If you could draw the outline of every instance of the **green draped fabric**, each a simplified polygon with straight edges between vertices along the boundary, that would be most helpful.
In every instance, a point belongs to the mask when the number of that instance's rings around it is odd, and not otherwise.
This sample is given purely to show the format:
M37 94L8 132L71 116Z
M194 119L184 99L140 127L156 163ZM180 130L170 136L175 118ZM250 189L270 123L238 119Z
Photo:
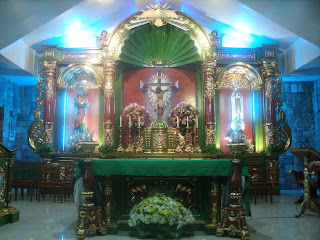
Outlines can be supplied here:
M231 176L233 171L233 164L231 159L201 159L197 160L189 159L184 160L170 159L94 159L91 166L93 175L95 176L116 175L125 175L148 176ZM241 175L245 176L249 176L247 168L241 166ZM80 169L84 169L83 162L80 162L80 167L78 168L76 176L78 177L82 174Z
M233 172L233 164L231 159L200 159L198 160L190 159L120 159L93 159L91 167L94 176L122 175L143 176L231 176ZM247 179L243 194L243 200L249 215L251 215L248 191L249 181L249 175L248 170L242 163L240 166L240 174ZM84 161L79 161L79 166L76 171L75 178L80 177L85 168Z
M171 25L166 25L160 28L148 24L137 28L133 30L128 39L124 40L124 45L121 50L120 59L121 60L127 63L139 66L151 67L155 65L163 65L169 67L176 67L194 63L201 60L194 42L186 32Z

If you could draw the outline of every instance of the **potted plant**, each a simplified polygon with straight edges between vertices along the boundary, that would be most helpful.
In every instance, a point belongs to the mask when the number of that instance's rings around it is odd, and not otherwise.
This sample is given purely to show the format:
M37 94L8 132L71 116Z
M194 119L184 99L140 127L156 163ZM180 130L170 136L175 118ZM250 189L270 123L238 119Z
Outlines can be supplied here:
M131 228L131 233L132 235L142 239L144 238L167 239L176 239L182 236L187 233L186 229L186 225L191 223L195 220L190 210L185 207L180 203L173 199L162 194L158 194L154 196L146 198L139 203L134 206L130 212L129 217L129 225Z

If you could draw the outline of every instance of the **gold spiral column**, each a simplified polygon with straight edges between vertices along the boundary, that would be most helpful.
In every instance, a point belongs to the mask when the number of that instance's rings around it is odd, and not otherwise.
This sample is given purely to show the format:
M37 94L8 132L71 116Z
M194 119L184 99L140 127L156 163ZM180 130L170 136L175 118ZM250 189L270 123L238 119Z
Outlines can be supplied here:
M265 110L265 142L266 146L273 144L273 137L275 129L276 118L276 114L275 93L275 86L276 80L279 76L279 72L278 61L274 60L270 61L262 61L262 69L264 84L264 88Z
M56 77L57 65L57 61L42 61L41 65L42 65L44 72L44 85L45 89L44 110L44 126L43 124L44 130L44 143L49 144L53 143L53 132L55 113L55 104L56 90L55 92L56 86Z
M104 107L103 128L104 128L103 133L103 139L104 145L110 146L114 146L114 132L113 128L114 122L114 90L115 68L115 60L112 58L103 58L102 61L103 64L104 78L103 88L104 92Z
M216 143L216 129L215 108L215 91L216 85L214 81L215 73L216 73L215 69L216 65L216 59L206 59L205 61L204 59L202 66L204 75L205 91L205 144L208 145L212 145Z

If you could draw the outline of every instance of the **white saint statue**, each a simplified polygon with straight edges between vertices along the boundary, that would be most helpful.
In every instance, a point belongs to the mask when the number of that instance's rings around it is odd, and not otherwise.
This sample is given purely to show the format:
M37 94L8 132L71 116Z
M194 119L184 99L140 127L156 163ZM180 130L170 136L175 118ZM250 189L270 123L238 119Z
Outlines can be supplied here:
M245 130L243 107L243 98L241 94L237 88L236 88L232 94L231 97L231 103L232 115L231 128L226 138L224 138L230 142L245 142L249 140L243 132L244 128Z
M243 109L243 98L241 94L237 88L236 88L232 94L231 97L232 118L231 127L232 130L241 130L243 131L245 129Z

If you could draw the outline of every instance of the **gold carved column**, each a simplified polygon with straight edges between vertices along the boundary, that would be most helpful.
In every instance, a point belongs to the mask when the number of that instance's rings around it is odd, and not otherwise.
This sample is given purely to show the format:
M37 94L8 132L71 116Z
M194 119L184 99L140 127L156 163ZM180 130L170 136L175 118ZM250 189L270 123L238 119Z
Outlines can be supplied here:
M104 128L103 139L104 145L110 146L114 146L114 127L113 129L114 121L114 90L115 68L115 60L112 58L103 58L102 61L103 65L104 77L104 82L103 86L104 94L104 113L103 124Z
M44 126L43 124L44 130L44 143L49 144L53 142L53 132L55 113L56 88L56 77L57 65L57 61L42 61L41 65L42 65L43 68L45 89L44 110Z
M203 61L203 65L202 66L204 74L205 92L205 144L208 145L215 144L216 142L216 129L215 108L215 92L216 84L214 81L215 74L216 72L215 68L216 66L216 59L208 59Z
M212 221L211 224L213 228L216 228L220 220L221 208L221 193L220 189L221 187L219 181L219 179L215 176L211 176L210 179L210 203L211 207L210 212L210 217Z
M276 80L279 76L279 74L278 61L274 60L272 61L262 61L262 69L264 84L264 88L265 110L265 141L266 146L273 144L273 137L275 129L276 117L275 89L275 86Z

